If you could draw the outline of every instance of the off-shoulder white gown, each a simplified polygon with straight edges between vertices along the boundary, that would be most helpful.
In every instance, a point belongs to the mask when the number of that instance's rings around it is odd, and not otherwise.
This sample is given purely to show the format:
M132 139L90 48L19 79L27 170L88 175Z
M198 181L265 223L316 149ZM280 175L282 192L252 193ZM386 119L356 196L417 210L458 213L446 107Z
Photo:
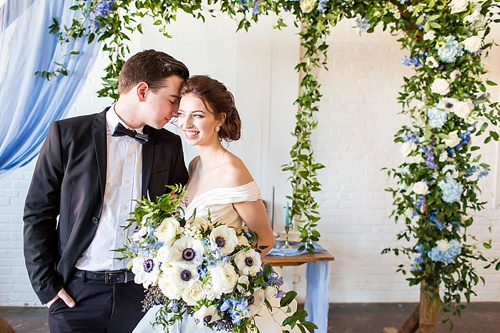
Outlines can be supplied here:
M209 210L213 221L217 221L236 228L241 228L243 225L243 221L234 208L233 203L252 201L256 201L262 198L255 180L251 182L241 186L229 188L217 188L204 193L197 197L185 207L185 215L190 218L196 210L196 216L201 217L206 217ZM256 317L256 323L261 333L278 333L282 332L281 323L286 316L279 310L274 310L272 316L268 309L264 306L258 317ZM208 333L215 332L207 327L199 328L192 317L186 316L182 321L169 329L170 333ZM145 315L135 329L133 333L142 333L163 332L161 326L152 327L159 305L150 309ZM273 299L272 306L279 307L279 299ZM297 310L295 301L291 306L293 311ZM283 284L282 289L287 292L288 287ZM290 332L298 332L300 331L296 328Z

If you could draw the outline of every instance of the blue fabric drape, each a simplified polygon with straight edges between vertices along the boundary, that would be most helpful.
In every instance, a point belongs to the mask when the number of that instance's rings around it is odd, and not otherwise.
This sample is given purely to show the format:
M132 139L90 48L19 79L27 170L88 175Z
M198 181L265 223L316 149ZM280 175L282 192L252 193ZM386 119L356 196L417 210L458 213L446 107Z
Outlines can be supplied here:
M53 17L57 17L60 23L69 25L77 12L69 10L70 1L52 0L8 0L0 10L0 177L15 169L28 163L37 155L46 136L51 123L66 115L93 65L99 49L99 43L88 44L86 38L62 45L58 43L56 34L49 34L48 27L53 23ZM54 61L63 62L70 75L54 77L49 81L33 74L39 69L51 70L55 68ZM68 55L72 49L78 50L80 55Z

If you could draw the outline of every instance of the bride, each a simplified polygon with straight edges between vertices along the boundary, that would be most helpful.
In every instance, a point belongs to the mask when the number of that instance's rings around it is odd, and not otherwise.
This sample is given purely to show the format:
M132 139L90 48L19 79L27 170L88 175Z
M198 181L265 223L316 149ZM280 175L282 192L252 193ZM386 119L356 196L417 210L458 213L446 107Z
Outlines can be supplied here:
M190 217L195 211L197 216L206 217L209 209L213 220L238 228L244 225L258 234L259 246L268 246L261 254L262 257L274 247L274 236L256 183L241 159L223 147L222 140L231 141L240 139L241 121L235 105L233 96L222 83L207 76L192 76L181 89L181 99L178 114L178 125L189 145L195 146L200 154L192 160L189 166L190 179L187 186L187 193L184 206L186 217ZM257 326L262 333L273 333L282 332L281 323L286 315L279 310L275 310L272 314L264 307L256 318ZM181 323L178 322L168 330L175 333L186 332L214 332L206 326L199 328L192 317L186 316ZM135 329L134 333L162 332L161 326L152 327L158 307L153 307L147 313ZM279 299L275 298L273 306L279 306Z

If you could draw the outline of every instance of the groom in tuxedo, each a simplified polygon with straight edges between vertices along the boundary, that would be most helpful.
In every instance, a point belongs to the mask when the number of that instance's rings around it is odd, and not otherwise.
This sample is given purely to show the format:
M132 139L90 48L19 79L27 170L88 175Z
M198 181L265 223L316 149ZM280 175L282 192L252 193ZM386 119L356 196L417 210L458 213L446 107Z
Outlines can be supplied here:
M187 67L181 62L162 52L146 50L131 57L124 65L119 77L117 102L100 113L61 120L53 123L40 153L26 200L24 214L24 251L27 270L33 287L40 300L49 307L49 325L51 332L131 332L143 315L141 302L144 296L143 286L134 283L134 276L115 250L125 245L128 234L134 231L124 228L137 199L147 197L153 199L165 193L167 184L185 184L188 179L180 138L162 127L177 115L180 88L189 75Z

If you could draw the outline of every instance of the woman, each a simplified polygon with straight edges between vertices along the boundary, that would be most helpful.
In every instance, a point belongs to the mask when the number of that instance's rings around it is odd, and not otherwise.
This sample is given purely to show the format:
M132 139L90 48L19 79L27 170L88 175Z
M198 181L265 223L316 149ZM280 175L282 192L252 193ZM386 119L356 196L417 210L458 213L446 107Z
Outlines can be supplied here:
M235 105L233 96L222 83L207 76L194 76L189 79L181 90L181 99L178 114L178 125L189 145L195 146L200 154L192 160L189 166L190 179L187 186L187 194L185 198L185 213L188 218L195 213L199 217L206 217L210 209L212 220L237 228L245 227L258 233L258 246L268 246L261 252L262 257L274 247L274 237L257 184L240 158L227 150L222 144L222 140L228 141L239 140L241 131L241 121ZM275 333L283 331L280 325L285 316L278 310L271 316L267 309L263 309L255 321L262 333ZM197 327L193 318L188 316L180 324L170 328L169 332L214 332L207 327ZM149 323L154 321L155 310L153 307L146 315L134 332L146 332L161 331L161 327L151 327ZM279 299L275 299L274 306L279 306Z

